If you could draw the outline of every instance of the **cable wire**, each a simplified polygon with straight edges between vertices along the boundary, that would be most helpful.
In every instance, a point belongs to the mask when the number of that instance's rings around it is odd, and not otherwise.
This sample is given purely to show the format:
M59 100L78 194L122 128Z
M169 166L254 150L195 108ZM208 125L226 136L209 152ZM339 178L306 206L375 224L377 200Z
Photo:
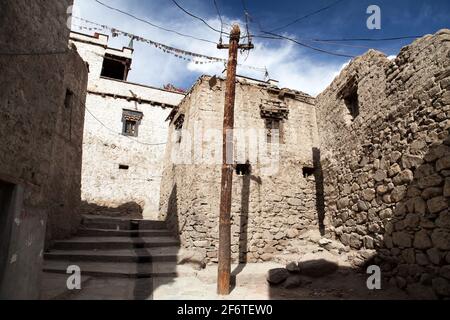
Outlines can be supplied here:
M270 31L271 32L275 32L286 28L299 22L300 21L310 17L327 10L345 0L338 0L327 6L315 11L296 19L291 22L287 24L276 28Z
M224 24L223 19L221 14L216 0L213 0L214 4L215 7L221 23L221 28L220 39L219 43L222 43L222 39L223 29Z
M290 38L286 36L281 35L272 33L270 32L265 32L265 33L293 42L301 46L314 50L319 52L324 53L335 56L350 58L355 58L355 56L347 54L343 54L326 50L315 47L309 45L292 38Z
M178 35L181 36L189 38L208 43L217 44L216 42L186 34L157 25L147 20L138 17L130 13L114 7L108 5L98 0L94 1L105 7L111 10L116 11L120 13L128 16L134 19L147 24L155 28L157 28L164 31L173 33Z
M218 33L221 33L221 31L213 27L204 19L196 15L195 15L188 11L179 4L174 0L171 1L181 10L188 15L202 22L210 29ZM230 35L229 33L223 32L224 34L229 35Z

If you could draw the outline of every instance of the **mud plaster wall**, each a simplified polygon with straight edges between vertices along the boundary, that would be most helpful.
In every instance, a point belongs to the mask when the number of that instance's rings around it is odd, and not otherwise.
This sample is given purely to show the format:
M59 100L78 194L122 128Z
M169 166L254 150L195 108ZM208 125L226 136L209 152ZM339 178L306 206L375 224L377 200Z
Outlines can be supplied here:
M302 173L303 167L313 167L313 149L316 145L317 133L314 107L312 97L303 96L303 98L285 98L284 102L289 106L289 118L284 123L284 144L280 145L280 157L273 157L279 167L273 174L267 174L266 170L270 163L264 162L257 149L264 149L266 145L254 148L240 149L237 145L235 159L241 163L249 159L252 166L251 175L242 177L234 173L233 182L232 223L232 259L251 262L272 260L276 255L297 251L296 242L300 235L310 228L319 228L318 215L316 208L316 182L314 176L305 179ZM205 76L200 79L191 92L181 104L178 113L185 115L181 144L176 143L173 122L170 128L169 144L166 151L165 166L161 189L161 219L166 219L172 231L178 235L184 247L193 248L202 253L210 263L217 261L218 233L218 220L220 196L222 149L222 134L225 82L219 79L213 87L209 83L210 77ZM256 85L241 79L237 85L235 113L235 126L238 130L243 128L255 130L255 134L246 137L255 137L257 130L263 130L259 141L265 143L265 122L260 113L260 105L263 99L278 100L278 95L269 93L266 86ZM235 138L241 147L246 138L239 138L235 132ZM173 161L177 157L183 158L185 164L178 164ZM215 155L216 163L206 157L211 154ZM203 147L203 152L196 152L198 147ZM208 129L220 130L208 133ZM219 150L217 154L210 150Z
M357 252L354 263L360 265L369 260L381 265L384 279L415 294L429 297L437 295L442 297L450 295L450 212L450 140L449 136L450 120L450 30L444 30L435 35L425 37L404 48L395 60L391 61L380 53L372 51L354 60L331 85L328 89L317 98L317 115L324 176L326 215L331 223L326 227L344 244ZM359 98L360 114L353 122L339 92L353 79L357 79L357 90Z
M0 297L8 299L33 299L38 298L42 259L47 229L47 240L68 237L77 227L79 219L77 209L80 199L81 148L84 117L84 108L76 101L85 99L87 80L87 68L74 49L68 50L69 31L66 25L67 16L66 11L73 1L43 1L7 0L1 2L0 15L0 42L3 52L15 53L8 56L0 55L0 135L2 139L0 146L0 180L11 184L14 190L7 210L1 212L2 221L6 221L2 234L2 244L9 243L1 254L1 272ZM66 89L73 91L71 103L65 107ZM16 53L42 53L38 55L20 55ZM65 51L61 54L41 54L51 52Z
M166 120L173 107L181 101L185 95L146 86L101 77L103 57L107 51L117 54L125 54L131 58L131 50L126 48L118 51L107 48L108 40L106 36L95 37L71 33L71 40L77 47L82 57L89 65L89 89L86 105L90 112L86 113L83 148L82 195L83 204L82 213L122 217L156 219L158 214L163 157L168 137L168 124ZM127 137L122 134L123 126L122 117L124 109L138 111L143 114L138 131L138 137ZM128 166L127 170L119 169L120 165Z

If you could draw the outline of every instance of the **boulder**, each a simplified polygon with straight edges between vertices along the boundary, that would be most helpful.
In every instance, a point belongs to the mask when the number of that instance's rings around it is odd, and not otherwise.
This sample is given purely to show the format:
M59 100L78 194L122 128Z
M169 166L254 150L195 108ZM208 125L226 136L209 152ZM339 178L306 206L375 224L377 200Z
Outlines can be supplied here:
M338 264L324 259L320 259L318 260L314 260L299 262L300 273L306 276L316 278L323 277L335 273L338 269Z
M273 285L278 285L284 282L289 278L290 274L288 270L284 268L276 268L278 269L273 269L269 270L268 274L267 274L266 278L269 283Z

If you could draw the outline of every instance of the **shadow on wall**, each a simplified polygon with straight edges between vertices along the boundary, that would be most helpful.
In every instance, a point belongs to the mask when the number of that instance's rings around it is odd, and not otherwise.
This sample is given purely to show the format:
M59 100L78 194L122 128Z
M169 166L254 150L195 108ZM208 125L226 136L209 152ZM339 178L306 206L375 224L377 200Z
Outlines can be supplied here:
M81 214L88 215L96 215L101 216L118 218L139 219L143 219L143 207L139 204L135 202L130 202L119 205L121 206L115 207L101 206L96 204L90 203L83 201L80 208Z
M254 181L259 185L263 184L261 178L253 175L251 175L251 166L250 169L250 173L242 176L241 205L240 215L239 240L239 249L238 266L232 271L231 276L231 281L232 291L236 285L236 279L237 275L241 273L244 269L248 262L248 223L249 217L250 197L251 181Z
M404 153L392 160L385 179L377 179L373 186L377 193L375 199L365 204L375 212L368 215L365 223L358 226L347 225L342 236L355 240L355 229L366 228L365 234L364 247L354 251L353 268L330 267L328 263L319 260L302 262L307 268L300 267L300 273L290 273L285 269L279 270L279 278L283 279L284 275L289 275L288 279L270 288L270 297L277 300L281 291L287 288L292 288L289 294L297 298L309 298L303 294L308 291L332 290L333 294L327 298L412 299L444 299L450 296L450 133L446 129L440 136L440 141L430 142L428 150L424 144L426 151L409 154ZM365 271L372 265L381 267L381 290L373 291L367 288L366 283L368 276ZM319 219L323 222L324 207L322 200L318 198ZM318 196L323 185L323 180L320 176L316 179ZM373 167L372 162L378 158L369 160L366 166L371 169L358 171L364 173L370 171ZM352 210L349 219L365 213ZM316 164L320 156L320 151L314 150ZM358 181L359 173L354 171L353 180ZM309 268L318 273L311 277ZM345 210L354 206L350 203ZM382 236L385 241L377 241ZM377 229L373 226L380 224Z
M409 167L393 179L395 184L403 179L411 182L403 187L400 186L399 196L403 199L398 202L393 213L391 221L385 223L384 248L378 250L377 259L373 260L381 265L384 276L390 278L390 283L402 289L406 289L412 296L425 299L450 297L450 155L450 132L447 132L447 139L440 143L435 143L424 156L408 156L401 165Z
M313 154L313 160L315 181L316 197L316 209L318 216L318 222L320 234L323 236L325 235L325 209L324 186L324 182L323 171L321 163L321 151L317 148L313 148L312 152Z

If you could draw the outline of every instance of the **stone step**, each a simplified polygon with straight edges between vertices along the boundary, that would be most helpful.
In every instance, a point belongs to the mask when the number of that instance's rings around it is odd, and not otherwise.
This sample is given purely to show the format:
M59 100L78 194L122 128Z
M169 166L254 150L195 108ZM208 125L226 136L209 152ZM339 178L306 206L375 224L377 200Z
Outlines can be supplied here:
M48 273L67 274L67 268L72 265L76 265L80 268L82 276L99 277L141 278L169 277L186 276L193 276L197 273L191 266L185 265L177 265L176 262L162 262L140 263L132 263L122 262L118 263L90 262L83 262L75 263L72 261L58 261L46 260L44 263L43 271Z
M158 248L138 249L106 250L53 250L43 255L46 260L59 260L75 262L139 262L143 263L148 262L175 262L179 261L178 255L180 249L177 247L162 247Z
M132 249L146 248L165 247L170 247L179 245L178 241L171 237L141 237L137 238L131 237L76 237L68 240L55 241L53 248L56 250L109 250Z
M84 215L83 218L82 225L87 228L101 229L116 230L167 230L166 222L162 221L132 219L115 218L96 216L88 216Z
M169 236L173 235L169 231L161 229L162 230L120 230L102 229L80 228L77 233L78 236L93 237L148 237Z

